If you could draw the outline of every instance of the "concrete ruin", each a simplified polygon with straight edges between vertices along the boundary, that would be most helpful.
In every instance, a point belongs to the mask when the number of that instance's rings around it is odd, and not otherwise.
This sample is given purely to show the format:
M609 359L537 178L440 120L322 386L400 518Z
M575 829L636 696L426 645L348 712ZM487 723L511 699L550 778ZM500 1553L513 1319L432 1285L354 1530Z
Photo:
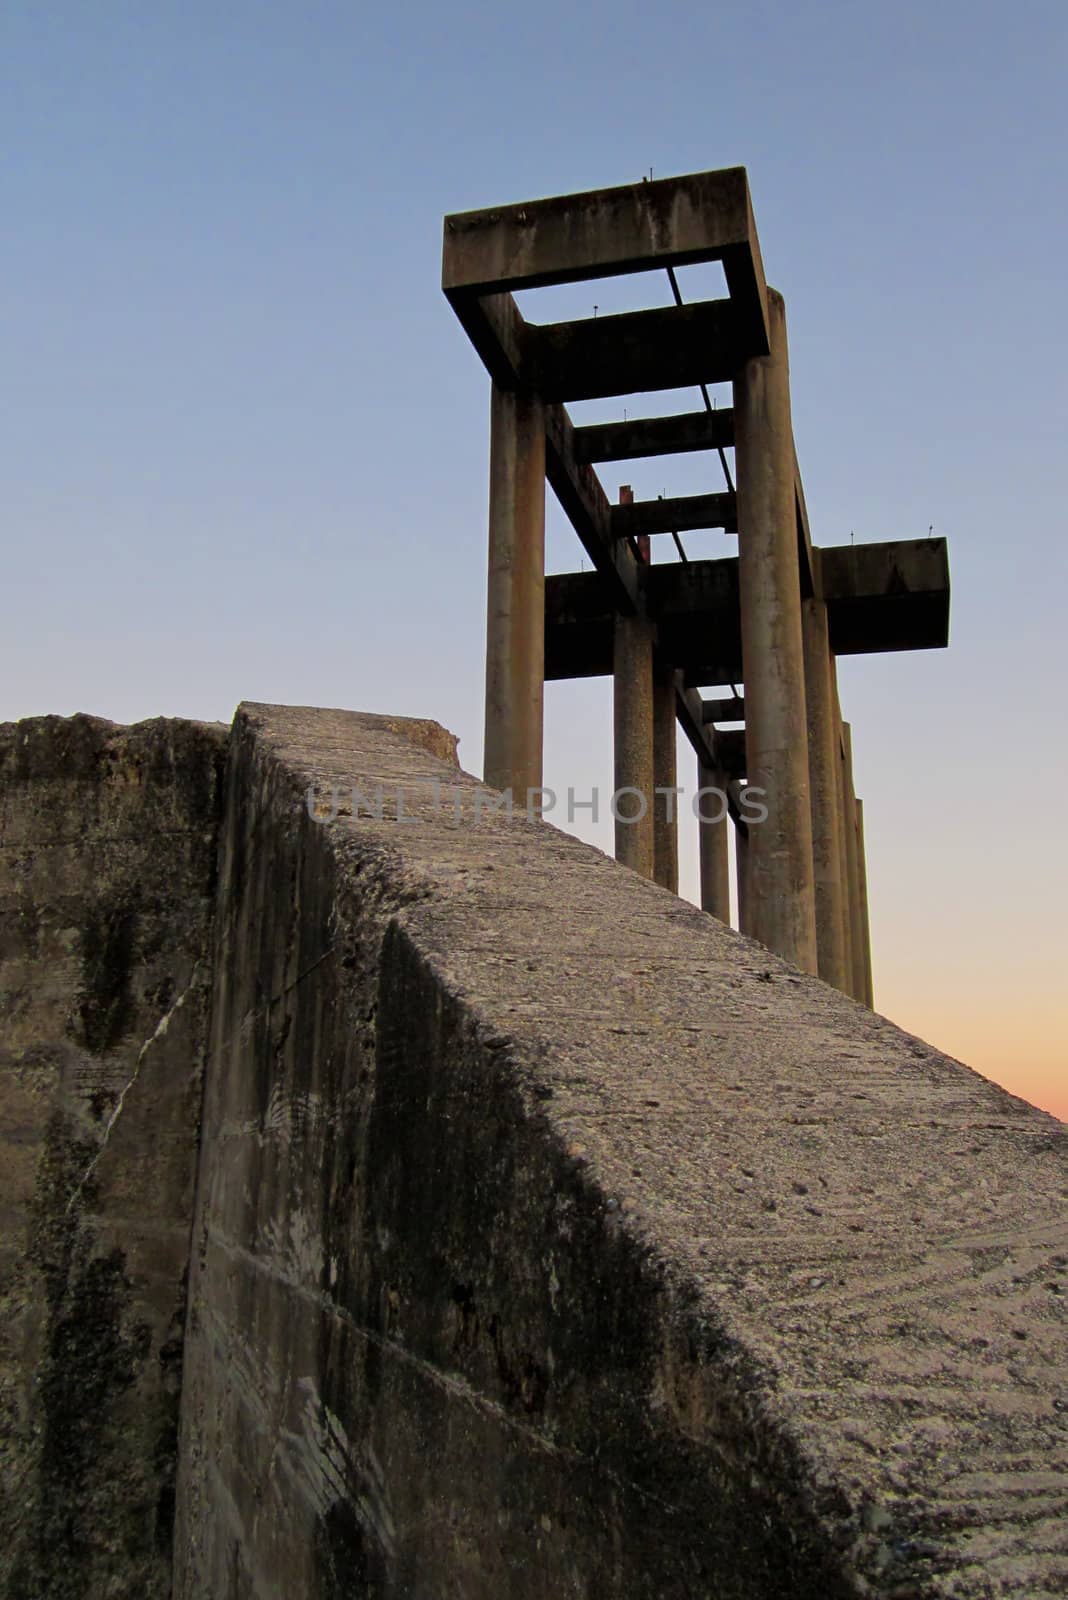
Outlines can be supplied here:
M731 168L447 216L444 223L442 287L491 378L488 598L484 775L488 785L524 796L541 786L543 690L545 679L614 674L615 792L639 796L616 825L616 859L671 890L678 886L675 719L696 752L700 790L722 790L726 805L700 819L702 907L729 922L727 813L736 827L739 928L871 1007L873 990L861 805L854 791L850 730L839 707L836 661L849 653L943 647L948 643L949 575L944 539L827 549L813 543L793 432L784 300L767 286L745 168ZM522 315L514 294L565 283L665 272L673 305L541 325ZM594 468L601 463L702 452L718 457L724 491L635 502L629 486L612 506ZM564 403L689 387L698 390L704 409L576 427ZM544 530L547 479L593 565L591 573L545 575ZM721 263L727 297L684 305L677 269L710 262ZM738 535L738 556L729 560L689 561L680 534L707 527ZM670 533L679 558L670 564L651 564L651 540ZM743 780L767 802L759 828L740 799ZM734 404L718 411L708 389L729 382ZM716 724L745 722L740 738ZM703 700L708 685L731 693Z
M91 718L38 719L0 729L0 1097L2 1260L0 1594L7 1600L166 1596L181 1600L503 1600L790 1600L832 1596L908 1600L1045 1599L1068 1592L1067 1129L750 939L544 822L490 813L438 725L331 711L247 705L228 730L170 720L121 729Z

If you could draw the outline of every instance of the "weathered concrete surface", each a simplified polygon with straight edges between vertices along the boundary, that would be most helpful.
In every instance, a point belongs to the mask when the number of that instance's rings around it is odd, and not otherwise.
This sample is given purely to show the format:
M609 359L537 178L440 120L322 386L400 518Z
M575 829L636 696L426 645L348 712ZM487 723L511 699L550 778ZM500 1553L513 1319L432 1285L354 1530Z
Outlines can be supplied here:
M551 827L474 815L474 785L411 744L357 716L246 706L235 725L217 929L217 959L183 1394L176 1578L179 1600L338 1600L345 1595L475 1600L880 1597L1055 1596L1068 1582L1066 1129L834 991ZM363 815L311 821L304 791L331 781L400 784L412 823ZM432 814L432 778L462 784L468 815Z
M818 970L816 913L796 515L795 461L790 406L786 321L782 297L771 289L768 297L771 355L748 362L735 379L734 394L739 541L738 580L746 716L745 741L748 783L761 791L769 816L748 839L748 915L752 933L770 948L812 974Z
M0 1594L7 1600L166 1596L170 1582L176 1439L188 1254L210 968L208 961L225 728L162 720L127 728L84 716L35 719L0 727L0 1547Z
M488 559L484 776L489 786L514 790L518 804L525 806L528 789L540 788L542 781L543 739L545 578L545 424L540 400L528 393L503 390L494 384L491 397L490 484Z

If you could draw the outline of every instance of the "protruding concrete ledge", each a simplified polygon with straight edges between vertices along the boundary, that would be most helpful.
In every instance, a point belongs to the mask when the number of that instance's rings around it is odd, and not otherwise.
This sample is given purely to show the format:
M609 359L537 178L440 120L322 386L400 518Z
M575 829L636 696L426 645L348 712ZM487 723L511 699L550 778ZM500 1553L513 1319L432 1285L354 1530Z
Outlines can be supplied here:
M361 716L250 705L235 723L217 926L217 960L183 1405L177 1597L459 1596L472 1600L893 1597L1055 1596L1066 1585L1068 1190L1065 1127L554 828L484 814L474 781ZM308 816L307 790L334 782L365 797L329 822Z
M946 545L943 539L891 542L874 546L816 547L827 606L831 647L837 655L944 647L948 642L950 591ZM659 564L641 572L641 581L649 618L656 623L660 647L693 685L718 685L742 680L737 557ZM552 574L546 581L545 679L611 673L612 610L606 577L599 572ZM613 535L654 532L735 521L734 496L722 494L604 508Z
M451 215L444 223L442 283L444 291L463 320L472 302L491 293L721 259L730 292L745 321L751 353L767 348L766 290L745 168L731 168Z

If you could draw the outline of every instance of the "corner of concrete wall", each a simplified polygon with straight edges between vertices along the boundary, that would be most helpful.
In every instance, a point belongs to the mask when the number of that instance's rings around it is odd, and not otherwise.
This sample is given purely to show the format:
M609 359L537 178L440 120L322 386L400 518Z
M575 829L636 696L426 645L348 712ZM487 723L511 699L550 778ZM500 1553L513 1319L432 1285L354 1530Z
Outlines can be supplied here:
M176 1600L336 1600L355 1594L406 1600L624 1600L1054 1596L1068 1583L1065 1291L1068 1287L1065 1128L555 829L481 813L473 781L375 718L259 705L235 720L216 926L215 981L193 1246L176 1533ZM323 821L308 814L308 793L335 784L342 798ZM377 787L403 794L403 808L367 806Z

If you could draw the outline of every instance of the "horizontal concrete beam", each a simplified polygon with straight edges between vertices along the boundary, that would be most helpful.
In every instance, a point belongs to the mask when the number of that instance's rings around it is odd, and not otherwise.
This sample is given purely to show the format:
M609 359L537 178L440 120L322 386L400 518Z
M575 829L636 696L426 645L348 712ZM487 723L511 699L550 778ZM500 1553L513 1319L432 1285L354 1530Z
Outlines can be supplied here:
M946 647L949 635L950 587L947 544L943 538L819 548L817 552L821 587L828 606L831 648L837 655Z
M715 260L722 261L728 287L746 325L746 355L767 353L766 287L745 169L738 167L450 215L444 221L442 285L450 303L497 291L523 289Z
M713 300L696 304L542 325L527 323L527 379L545 400L564 402L730 381L745 357L737 314L729 300Z
M708 528L737 529L737 512L735 496L727 492L633 502L628 505L615 505L610 507L611 531L616 539Z
M734 696L727 698L704 700L702 707L703 718L706 723L735 722L745 722L745 703L742 697Z
M643 568L640 577L646 612L655 625L662 657L684 672L687 686L741 682L742 667L738 601L737 558L717 560L659 564ZM612 670L613 619L604 583L596 573L553 574L546 579L545 675L547 680L609 674ZM712 734L712 726L704 722L698 701L697 720Z
M822 574L832 646L838 655L942 647L946 644L949 592L943 540L898 542L888 546L816 548ZM737 557L657 565L642 569L640 579L648 615L655 625L662 657L684 672L689 687L743 682L738 603ZM611 672L612 615L606 591L596 574L570 573L546 579L546 678L601 675ZM866 548L875 552L868 561L860 553Z
M745 730L741 729L717 730L717 745L722 765L721 770L730 778L743 782L746 776Z
M575 431L566 411L559 404L545 407L546 445L546 476L564 511L571 522L605 587L605 596L614 610L631 616L641 609L637 563L628 545L614 538L611 529L611 508L604 491L592 467L576 460L574 446Z
M530 326L523 317L513 297L506 293L463 299L455 308L460 321L492 380L504 389L512 389L529 381Z
M734 411L730 407L710 412L704 411L576 427L574 441L576 460L589 463L626 460L731 447L734 441Z

